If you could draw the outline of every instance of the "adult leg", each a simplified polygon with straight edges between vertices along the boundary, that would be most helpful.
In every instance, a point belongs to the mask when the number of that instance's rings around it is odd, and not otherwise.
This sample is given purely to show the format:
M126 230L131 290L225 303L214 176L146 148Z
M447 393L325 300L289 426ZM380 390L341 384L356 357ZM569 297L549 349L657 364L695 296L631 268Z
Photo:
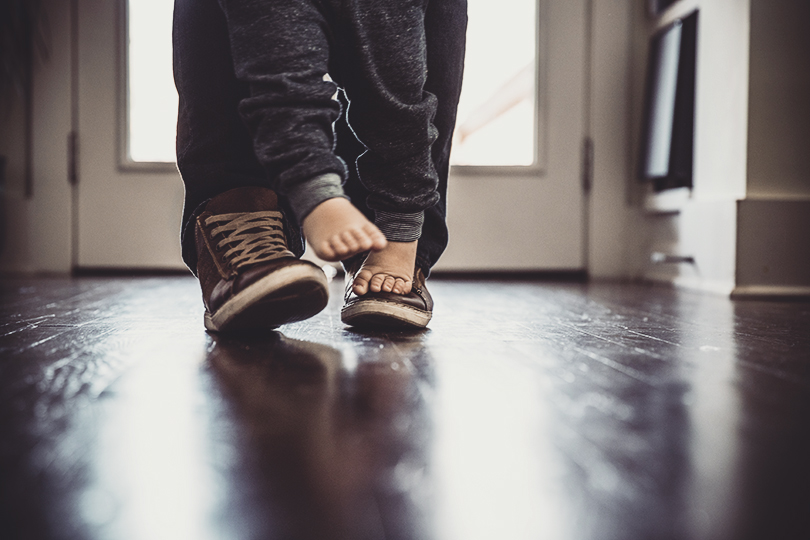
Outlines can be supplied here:
M174 27L175 78L180 98L178 129L178 163L186 188L183 230L183 251L186 262L199 278L205 306L205 327L213 332L273 327L312 316L325 306L328 298L328 284L322 270L312 263L299 260L303 247L296 216L276 193L278 178L271 177L255 154L254 137L239 114L238 107L254 96L249 80L237 80L228 21L217 0L176 0Z
M446 248L448 240L446 221L446 198L452 138L456 122L457 109L462 86L467 24L467 0L430 0L425 20L428 74L425 90L437 96L438 106L434 122L438 136L432 147L432 158L439 180L438 190L440 197L436 205L426 210L422 236L417 257L424 264L423 269L427 273L436 263Z
M177 164L185 185L185 200L181 233L183 257L190 269L196 273L197 261L194 233L194 221L210 199L231 189L243 187L270 187L270 182L254 152L252 138L237 110L240 102L250 95L248 84L237 80L234 71L225 16L216 0L175 0L173 31L174 77L179 96L177 143ZM299 257L303 252L303 243L297 222L282 200L281 204L285 219L285 229L290 249Z

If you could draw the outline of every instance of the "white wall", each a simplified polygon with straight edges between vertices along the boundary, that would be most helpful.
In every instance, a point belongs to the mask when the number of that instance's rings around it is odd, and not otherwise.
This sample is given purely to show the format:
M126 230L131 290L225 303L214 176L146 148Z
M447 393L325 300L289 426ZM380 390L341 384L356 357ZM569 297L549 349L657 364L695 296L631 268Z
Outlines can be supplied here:
M791 0L751 0L751 46L747 197L752 198L765 198L810 199L810 29L810 2Z
M748 170L746 198L738 203L738 234L735 296L788 295L800 294L810 296L810 98L810 33L806 30L810 18L810 3L791 0L751 0L751 55L749 89Z
M27 199L24 192L24 126L21 99L16 99L10 116L3 119L0 135L0 153L8 155L5 213L6 227L5 247L0 255L0 272L68 272L71 267L71 205L72 190L68 182L68 135L70 131L70 66L69 3L57 0L45 0L43 5L49 21L49 59L36 64L34 74L34 109L33 198Z
M634 247L628 239L628 233L638 213L630 204L628 179L632 176L630 144L631 117L630 113L632 21L634 0L611 0L610 2L592 1L592 11L590 102L590 129L594 147L592 188L589 199L588 258L588 273L595 278L624 278L631 274L633 266Z

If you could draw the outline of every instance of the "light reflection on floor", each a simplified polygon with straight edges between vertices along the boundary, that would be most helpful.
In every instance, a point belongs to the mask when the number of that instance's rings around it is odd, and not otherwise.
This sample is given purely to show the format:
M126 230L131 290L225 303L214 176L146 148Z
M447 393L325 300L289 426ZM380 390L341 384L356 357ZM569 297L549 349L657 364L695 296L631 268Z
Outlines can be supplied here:
M798 467L805 442L787 412L804 408L807 395L785 385L789 357L746 370L766 348L791 352L795 345L789 327L763 339L770 322L745 334L736 328L754 310L712 297L666 292L637 300L633 289L566 285L488 284L436 281L430 290L442 304L428 332L389 335L353 332L339 324L340 284L336 282L331 305L315 318L263 337L235 338L208 335L201 329L198 285L190 278L163 285L159 280L125 287L112 305L96 299L76 326L80 336L94 336L85 350L46 368L38 387L46 398L53 389L65 389L61 438L40 443L34 454L42 477L72 478L71 483L50 479L73 509L60 514L65 537L124 540L249 538L356 539L397 538L427 540L630 538L732 539L745 537L745 526L769 522L758 511L762 486ZM155 300L174 296L170 306L155 316ZM760 425L768 429L765 439L751 435ZM781 481L801 484L802 471ZM42 402L42 423L54 407ZM758 378L775 365L778 377Z

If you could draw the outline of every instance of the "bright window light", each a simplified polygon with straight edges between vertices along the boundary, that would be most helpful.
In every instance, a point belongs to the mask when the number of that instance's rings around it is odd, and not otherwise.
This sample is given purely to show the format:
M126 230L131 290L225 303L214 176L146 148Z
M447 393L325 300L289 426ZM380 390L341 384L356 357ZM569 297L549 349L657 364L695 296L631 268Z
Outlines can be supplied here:
M165 0L128 0L128 147L130 160L137 162L174 162L178 98L173 80L172 67L172 43L171 39L173 2Z
M455 165L488 166L529 166L535 163L536 147L536 56L537 0L469 0L469 20L464 83L458 114L457 128L451 162ZM177 109L178 100L172 77L172 52L171 41L172 3L165 0L128 0L128 157L135 162L174 162Z
M535 164L536 134L536 60L537 0L468 0L468 12L469 16L464 79L451 161L452 165L495 166L529 166Z

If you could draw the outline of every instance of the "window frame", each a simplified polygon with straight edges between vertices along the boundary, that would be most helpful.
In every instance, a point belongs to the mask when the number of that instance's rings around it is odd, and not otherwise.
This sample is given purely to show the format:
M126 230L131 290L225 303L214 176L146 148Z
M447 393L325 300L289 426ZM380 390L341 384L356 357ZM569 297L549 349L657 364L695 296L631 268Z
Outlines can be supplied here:
M499 165L495 166L481 165L451 165L451 174L458 176L491 177L516 176L542 176L546 173L547 165L547 90L547 64L548 34L546 24L546 10L547 0L536 0L535 37L535 97L534 132L535 136L534 155L534 162L530 165Z
M535 102L533 123L535 139L533 164L529 165L451 165L450 172L456 176L492 177L507 176L541 176L545 174L547 166L547 114L546 85L548 36L546 26L546 0L536 0L535 37ZM117 128L118 169L123 172L149 172L160 173L173 172L177 170L176 162L134 161L129 152L129 109L130 103L129 80L129 0L117 0L118 16L117 41L118 85Z
M130 103L129 80L129 0L118 0L117 5L118 14L117 37L116 41L118 70L117 79L118 89L117 87L118 104L117 108L118 138L117 144L118 150L118 170L122 172L135 172L140 173L149 172L160 173L177 172L176 162L136 161L132 159L129 149L129 109Z

